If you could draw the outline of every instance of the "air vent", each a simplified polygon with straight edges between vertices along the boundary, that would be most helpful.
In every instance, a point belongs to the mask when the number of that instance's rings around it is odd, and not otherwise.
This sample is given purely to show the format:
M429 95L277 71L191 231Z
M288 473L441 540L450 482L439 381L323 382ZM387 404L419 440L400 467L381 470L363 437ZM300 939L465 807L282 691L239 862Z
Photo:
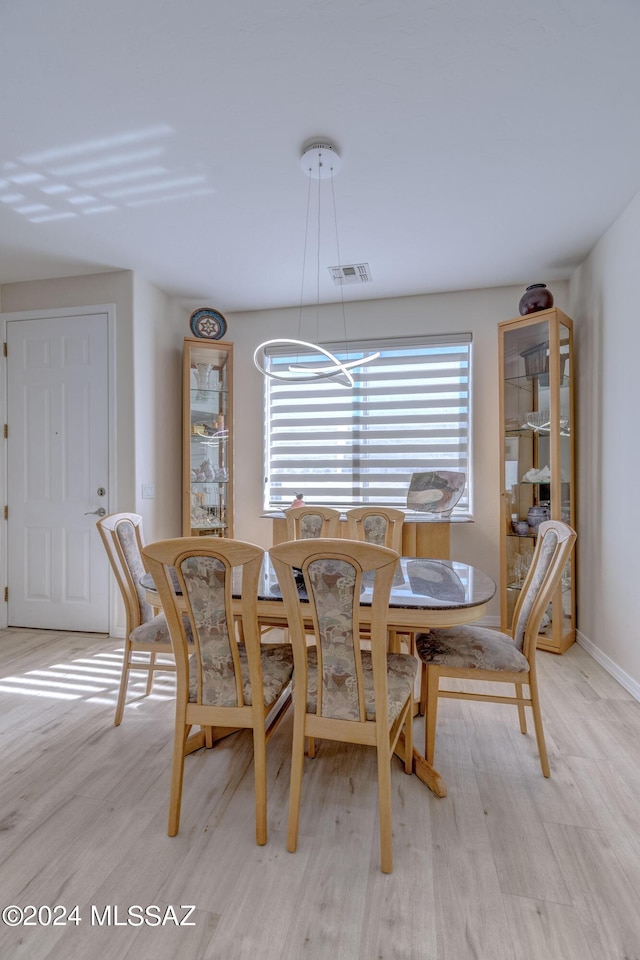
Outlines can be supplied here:
M330 274L336 285L345 284L364 283L372 281L371 271L368 263L361 263L357 264L332 266L328 268Z

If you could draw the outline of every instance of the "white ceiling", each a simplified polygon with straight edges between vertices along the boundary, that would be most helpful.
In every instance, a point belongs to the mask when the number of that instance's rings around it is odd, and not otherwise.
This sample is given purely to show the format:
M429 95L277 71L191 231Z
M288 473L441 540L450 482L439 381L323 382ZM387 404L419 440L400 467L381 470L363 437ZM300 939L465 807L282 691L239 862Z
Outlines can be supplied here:
M134 269L168 293L230 311L299 304L308 181L299 168L304 141L319 135L334 141L341 153L342 169L334 181L341 263L369 262L374 282L345 288L346 298L383 297L565 279L640 188L640 125L638 121L640 4L630 0L241 0L0 0L0 283L117 269ZM339 262L334 250L321 249L321 300L340 298L325 268Z

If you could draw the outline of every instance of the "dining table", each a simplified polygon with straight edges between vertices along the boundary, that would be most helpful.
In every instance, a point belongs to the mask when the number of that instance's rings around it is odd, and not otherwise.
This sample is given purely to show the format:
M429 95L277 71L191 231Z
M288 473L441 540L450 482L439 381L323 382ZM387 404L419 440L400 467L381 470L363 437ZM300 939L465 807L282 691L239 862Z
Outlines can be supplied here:
M472 622L483 617L496 590L496 585L492 578L480 569L458 561L404 556L399 558L389 600L387 625L390 639L390 649L398 649L402 636L440 627L448 627ZM260 623L264 625L287 627L287 620L277 578L266 550L259 582L257 608ZM440 775L414 746L413 755L413 773L439 797L447 796L446 785ZM360 600L360 621L363 629L370 625L372 582L364 575ZM148 602L157 609L161 606L152 576L145 573L140 582L145 590ZM238 601L238 613L240 614L239 578L232 588L233 599ZM180 592L177 576L173 579L178 596ZM299 589L301 600L306 599L302 584ZM396 750L401 752L404 748L400 741Z

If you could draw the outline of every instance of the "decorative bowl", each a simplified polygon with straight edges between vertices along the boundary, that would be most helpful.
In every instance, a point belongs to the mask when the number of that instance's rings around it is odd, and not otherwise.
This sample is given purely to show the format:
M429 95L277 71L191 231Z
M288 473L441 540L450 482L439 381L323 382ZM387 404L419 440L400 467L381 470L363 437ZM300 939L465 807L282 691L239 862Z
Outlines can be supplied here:
M437 514L449 514L460 498L465 488L466 476L465 472L447 471L440 471L418 472L412 475L407 498L407 508L416 511Z

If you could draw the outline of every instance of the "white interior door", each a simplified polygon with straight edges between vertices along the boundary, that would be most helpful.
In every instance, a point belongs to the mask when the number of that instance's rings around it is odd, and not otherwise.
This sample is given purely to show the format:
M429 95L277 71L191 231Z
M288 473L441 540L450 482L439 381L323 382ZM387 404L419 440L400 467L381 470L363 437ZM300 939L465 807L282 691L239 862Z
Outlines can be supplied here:
M109 632L109 566L91 512L101 509L108 513L109 422L108 417L108 317L106 313L7 321L8 521L8 625L13 626L79 631Z

